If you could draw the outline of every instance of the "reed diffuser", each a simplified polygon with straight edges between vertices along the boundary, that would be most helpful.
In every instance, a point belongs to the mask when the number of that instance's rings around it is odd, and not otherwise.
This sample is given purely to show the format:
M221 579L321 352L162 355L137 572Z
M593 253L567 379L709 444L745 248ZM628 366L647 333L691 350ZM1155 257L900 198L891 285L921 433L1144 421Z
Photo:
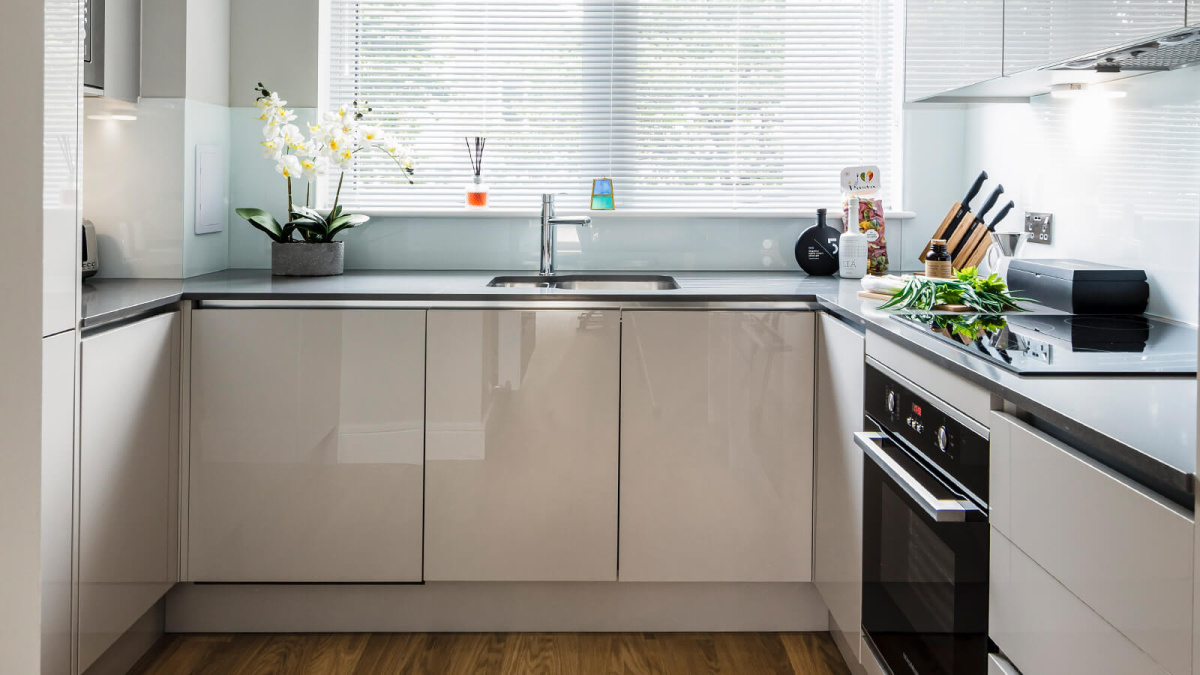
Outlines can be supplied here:
M481 172L482 162L486 139L482 137L475 137L473 147L470 139L465 139L473 171L473 178L472 183L467 185L465 192L466 196L466 207L471 208L482 208L487 206L488 200L488 186L482 182Z

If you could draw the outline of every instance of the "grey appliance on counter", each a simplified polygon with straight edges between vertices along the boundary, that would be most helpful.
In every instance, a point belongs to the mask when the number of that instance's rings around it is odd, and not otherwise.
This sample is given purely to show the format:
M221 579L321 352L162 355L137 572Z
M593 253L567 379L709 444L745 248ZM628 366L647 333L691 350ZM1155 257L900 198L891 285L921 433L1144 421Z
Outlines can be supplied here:
M923 675L986 675L988 664L988 632L989 530L988 516L989 432L982 424L868 356L865 368L865 408L867 425L879 431L855 433L855 442L865 453L863 475L862 610L863 637L890 672Z
M1048 307L1075 314L1141 314L1146 310L1149 297L1149 288L1146 271L1071 259L1014 259L1009 263L1007 282L1014 295L1030 298Z
M95 227L91 220L84 220L82 224L81 263L81 274L84 279L94 276L99 272L99 251Z

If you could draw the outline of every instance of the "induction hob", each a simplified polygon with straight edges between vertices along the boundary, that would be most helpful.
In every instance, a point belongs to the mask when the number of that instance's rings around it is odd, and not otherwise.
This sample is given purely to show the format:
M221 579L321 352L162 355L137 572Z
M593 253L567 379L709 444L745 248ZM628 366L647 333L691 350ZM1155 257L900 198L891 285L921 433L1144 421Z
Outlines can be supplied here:
M935 334L942 340L1022 376L1102 375L1127 376L1195 376L1197 372L1197 330L1188 325L1137 315L1000 314L902 314L893 318Z

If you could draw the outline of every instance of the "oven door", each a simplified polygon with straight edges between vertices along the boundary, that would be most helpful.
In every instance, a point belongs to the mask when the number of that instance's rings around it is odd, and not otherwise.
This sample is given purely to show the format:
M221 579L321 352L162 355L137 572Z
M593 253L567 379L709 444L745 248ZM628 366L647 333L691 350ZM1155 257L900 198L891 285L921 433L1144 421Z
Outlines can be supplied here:
M855 439L868 460L864 462L862 629L894 675L985 675L987 666L987 613L989 538L987 512L947 485L903 447L884 433L855 433Z

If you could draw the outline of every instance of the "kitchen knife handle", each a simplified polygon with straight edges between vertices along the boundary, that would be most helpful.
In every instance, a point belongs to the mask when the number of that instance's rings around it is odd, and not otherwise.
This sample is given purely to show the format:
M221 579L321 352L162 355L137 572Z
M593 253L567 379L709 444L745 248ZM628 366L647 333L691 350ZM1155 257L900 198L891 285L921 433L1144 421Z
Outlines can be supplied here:
M988 227L988 231L994 231L997 224L1004 219L1015 206L1014 202L1011 199L992 220Z
M964 210L969 210L969 204L977 195L981 189L984 182L988 179L988 175L986 171L981 171L961 203Z
M998 185L996 189L991 194L983 206L978 213L976 217L978 221L982 221L991 208L995 205L999 198L1004 193L1004 189L1003 185Z

